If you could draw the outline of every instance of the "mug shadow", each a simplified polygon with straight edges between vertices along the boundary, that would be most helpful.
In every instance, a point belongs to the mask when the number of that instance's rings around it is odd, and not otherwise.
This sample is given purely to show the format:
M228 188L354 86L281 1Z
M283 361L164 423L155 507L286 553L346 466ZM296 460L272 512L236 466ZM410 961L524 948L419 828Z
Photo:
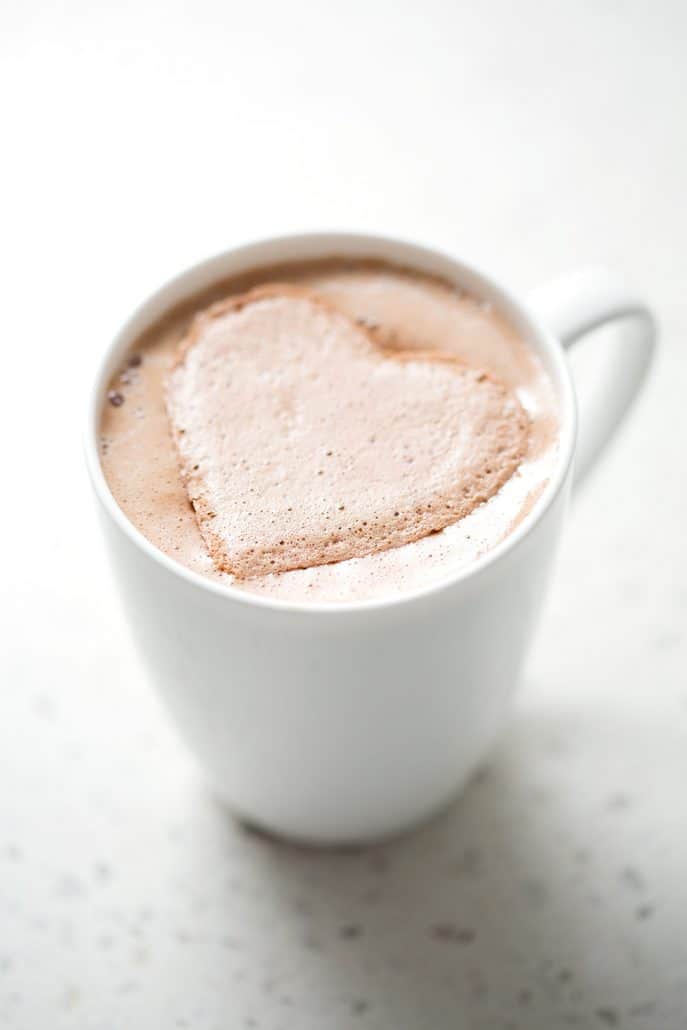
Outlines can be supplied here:
M227 832L239 836L269 915L268 923L292 956L292 962L274 966L261 980L260 989L274 1000L320 1013L328 1028L355 1026L390 1028L554 1030L559 1027L657 1026L661 955L644 948L634 995L627 997L628 966L628 940L652 914L641 873L629 863L622 834L605 832L602 857L594 852L609 820L617 820L630 801L622 795L578 797L569 768L577 728L570 712L521 711L490 760L449 810L412 834L378 846L322 851L291 845L227 820ZM623 725L611 732L602 725L584 761L605 761L616 731L627 749L643 728ZM617 964L606 956L618 953Z

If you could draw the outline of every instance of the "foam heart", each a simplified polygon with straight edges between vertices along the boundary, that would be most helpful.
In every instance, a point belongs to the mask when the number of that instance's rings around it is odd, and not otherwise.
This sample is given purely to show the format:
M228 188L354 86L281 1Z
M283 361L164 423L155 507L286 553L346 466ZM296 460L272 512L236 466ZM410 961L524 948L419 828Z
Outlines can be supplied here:
M528 419L513 393L485 372L437 354L382 351L367 330L317 296L295 287L274 285L219 303L196 317L166 383L166 404L184 481L205 542L217 568L243 578L348 559L402 545L453 524L495 493L518 467L527 447Z

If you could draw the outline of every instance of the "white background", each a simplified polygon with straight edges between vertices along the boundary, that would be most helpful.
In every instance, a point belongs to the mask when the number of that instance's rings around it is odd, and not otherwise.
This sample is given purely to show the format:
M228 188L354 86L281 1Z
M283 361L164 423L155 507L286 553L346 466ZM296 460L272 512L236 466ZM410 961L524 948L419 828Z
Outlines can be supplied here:
M685 473L687 164L687 8L679 2L426 2L49 4L4 0L0 9L2 374L0 384L2 514L0 752L0 1026L24 1030L192 1028L507 1030L613 1026L679 1030L687 1024L687 574ZM404 842L354 855L312 855L245 835L213 801L150 692L130 644L101 547L81 457L79 435L92 363L127 312L162 280L198 258L249 238L307 228L367 229L409 237L471 258L519 290L578 264L603 261L623 271L654 303L662 326L661 354L641 403L573 512L556 580L514 721L483 775L445 817Z

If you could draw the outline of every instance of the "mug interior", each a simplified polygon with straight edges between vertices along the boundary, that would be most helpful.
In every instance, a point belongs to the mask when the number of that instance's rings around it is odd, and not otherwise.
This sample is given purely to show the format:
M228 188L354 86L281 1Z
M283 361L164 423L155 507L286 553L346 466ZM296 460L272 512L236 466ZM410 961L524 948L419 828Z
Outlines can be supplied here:
M464 580L473 579L529 534L564 484L571 465L576 431L576 407L570 376L560 343L535 319L524 304L476 268L434 250L391 238L349 233L314 233L274 238L234 248L191 267L161 287L139 306L117 335L102 358L91 393L85 443L88 468L98 498L118 526L141 550L176 574L209 591L257 607L328 612L402 604ZM490 303L503 314L541 361L554 387L559 418L559 443L553 472L535 506L504 540L465 567L420 588L388 597L334 603L286 601L249 593L198 574L160 551L132 524L117 503L104 476L98 450L98 428L108 383L129 347L148 328L173 307L219 281L261 266L329 258L376 259L406 266L442 278L479 299Z

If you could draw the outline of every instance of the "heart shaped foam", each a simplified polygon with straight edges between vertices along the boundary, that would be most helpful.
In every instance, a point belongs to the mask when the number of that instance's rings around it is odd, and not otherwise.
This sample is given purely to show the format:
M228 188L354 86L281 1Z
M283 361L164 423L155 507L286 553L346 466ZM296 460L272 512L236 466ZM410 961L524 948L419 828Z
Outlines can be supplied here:
M184 481L205 542L217 568L243 578L344 560L402 545L453 524L495 493L517 468L527 447L528 419L514 394L485 372L437 354L382 351L367 330L317 296L294 287L274 285L216 304L196 317L166 383L166 404Z

